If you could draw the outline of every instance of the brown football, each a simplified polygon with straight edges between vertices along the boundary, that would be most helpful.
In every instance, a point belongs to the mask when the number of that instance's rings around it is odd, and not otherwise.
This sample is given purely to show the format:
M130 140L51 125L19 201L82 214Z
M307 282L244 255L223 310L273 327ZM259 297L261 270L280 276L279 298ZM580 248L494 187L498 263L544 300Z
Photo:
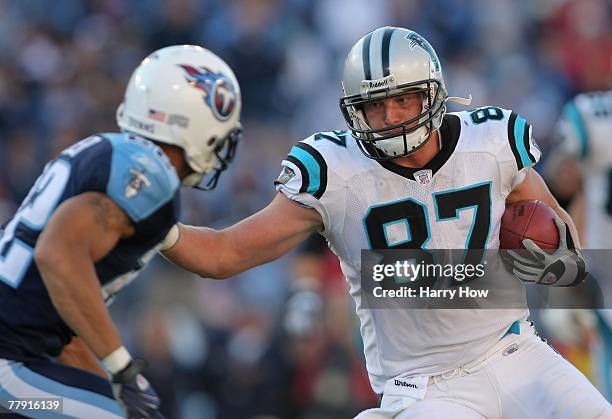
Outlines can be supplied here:
M551 253L559 247L559 233L556 225L554 221L555 215L555 211L545 203L538 200L525 200L507 206L501 221L500 238L500 249L524 249L522 242L523 239L530 239L536 243L539 247Z

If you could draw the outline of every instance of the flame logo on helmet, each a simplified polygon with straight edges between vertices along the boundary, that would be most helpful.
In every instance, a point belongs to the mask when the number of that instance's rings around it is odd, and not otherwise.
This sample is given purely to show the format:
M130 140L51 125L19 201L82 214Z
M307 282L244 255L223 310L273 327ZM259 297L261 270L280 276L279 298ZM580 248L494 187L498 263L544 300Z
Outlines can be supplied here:
M186 80L192 86L204 92L204 101L211 109L214 116L220 121L224 121L230 118L236 108L238 97L236 90L230 78L220 72L216 73L205 67L201 66L197 68L190 65L179 65L187 74Z

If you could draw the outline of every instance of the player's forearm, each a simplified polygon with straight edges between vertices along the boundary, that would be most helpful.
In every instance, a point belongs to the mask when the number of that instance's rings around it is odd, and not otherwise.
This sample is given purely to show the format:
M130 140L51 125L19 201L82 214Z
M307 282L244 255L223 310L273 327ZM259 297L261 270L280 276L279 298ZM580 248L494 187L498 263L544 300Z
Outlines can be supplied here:
M170 260L179 266L204 278L223 279L231 277L256 266L269 262L281 256L302 242L309 233L308 231L297 234L278 234L279 228L270 223L262 227L256 218L252 216L227 229L219 231L210 228L180 225L180 238L176 245L162 254Z
M514 188L506 200L506 205L521 201L534 199L542 201L552 208L563 221L569 226L571 235L577 248L580 248L579 238L575 224L569 215L559 204L548 188L546 184L539 174L531 168L526 171L522 182Z
M273 259L275 255L270 255L273 246L265 238L245 232L241 225L244 221L225 230L215 230L210 228L184 225L180 225L180 235L177 244L163 253L164 256L182 268L197 274L203 278L224 279L234 276L253 267Z
M229 244L228 237L221 232L210 228L184 225L180 225L180 230L178 242L171 248L163 252L164 256L171 261L182 268L205 278L222 279L236 274L240 272L240 268L234 255L234 249Z
M93 262L86 260L86 255L76 254L71 258L60 257L61 251L50 252L37 250L35 257L36 262L54 307L65 322L87 345L99 359L102 359L122 345L120 336L110 317L105 304L94 268Z
M320 215L313 209L301 207L279 193L267 207L255 214L226 229L219 231L208 228L181 225L177 244L164 252L164 256L183 268L207 278L223 279L280 257L301 243L313 232L322 229L322 221Z

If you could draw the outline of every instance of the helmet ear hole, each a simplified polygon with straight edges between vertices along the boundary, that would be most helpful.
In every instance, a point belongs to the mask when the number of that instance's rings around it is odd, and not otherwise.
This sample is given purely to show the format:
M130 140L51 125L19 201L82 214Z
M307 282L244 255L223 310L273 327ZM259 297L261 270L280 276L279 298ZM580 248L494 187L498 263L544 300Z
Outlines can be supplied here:
M209 146L209 147L213 145L216 141L216 137L214 136L212 136L212 138L211 136L207 142L207 146Z

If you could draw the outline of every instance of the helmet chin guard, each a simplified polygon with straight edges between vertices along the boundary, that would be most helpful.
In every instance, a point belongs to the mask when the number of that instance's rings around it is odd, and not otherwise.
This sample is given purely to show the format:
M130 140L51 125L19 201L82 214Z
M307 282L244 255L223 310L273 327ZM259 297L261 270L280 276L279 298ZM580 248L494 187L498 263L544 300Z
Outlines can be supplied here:
M386 139L374 140L373 142L375 147L383 152L387 156L395 157L401 154L407 154L407 150L415 151L417 149L426 142L427 142L430 136L430 131L424 126L414 131L407 133L403 130L402 135L397 136Z
M219 179L222 172L226 170L229 165L234 159L238 144L242 136L242 128L240 127L233 130L229 133L227 138L221 141L219 149L214 151L217 159L217 163L215 167L207 173L195 171L183 179L182 184L206 191L214 189L217 185Z

